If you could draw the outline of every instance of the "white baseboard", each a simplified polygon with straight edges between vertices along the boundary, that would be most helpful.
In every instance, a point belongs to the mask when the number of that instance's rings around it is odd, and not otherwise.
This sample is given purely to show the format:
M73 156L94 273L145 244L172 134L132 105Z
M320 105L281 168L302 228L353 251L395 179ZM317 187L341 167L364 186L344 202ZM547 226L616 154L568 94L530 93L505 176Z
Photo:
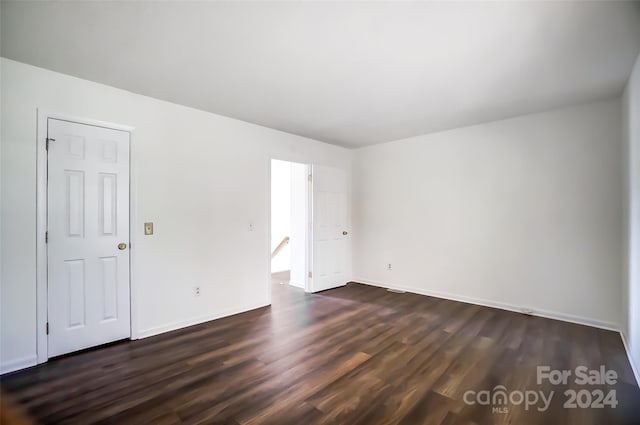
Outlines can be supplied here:
M640 386L640 375L639 370L632 357L630 349L625 333L621 330L620 333L626 353L634 375L636 382L637 385Z
M268 303L258 303L237 308L229 309L218 312L184 320L174 322L139 331L138 336L139 339L145 338L186 327L195 325L221 318L267 306L270 304Z
M364 278L355 278L354 282L380 287L392 289L439 298L489 307L520 313L524 313L525 309L529 310L529 306L522 306L483 299L470 297L447 293L392 285L374 281ZM526 314L536 316L589 326L619 332L621 327L617 324L563 313L534 309Z
M617 332L620 334L625 351L637 384L640 386L640 370L632 358L629 345L624 332L620 330L620 326L612 323L597 320L573 315L542 310L534 310L531 314L536 316L589 326ZM362 278L354 278L354 282L373 286L386 288L439 298L468 303L522 313L525 307L510 304L475 298L456 295L434 291L428 291L417 289L386 284Z
M37 357L38 356L34 355L30 356L8 362L2 362L0 365L0 374L3 374L15 371L29 367L37 365Z
M394 289L412 293L479 305L521 313L524 307L503 303L445 293L391 285L362 278L353 278L354 282L380 287ZM179 329L267 306L268 303L258 303L189 319L175 322L143 330L138 333L138 338L144 338ZM630 364L637 383L640 385L640 375L638 367L633 361L625 334L614 324L567 314L535 310L531 314L536 316L559 320L619 332ZM36 365L38 356L34 355L7 362L0 363L0 374L4 374Z
M138 333L138 338L144 338L190 326L225 317L263 307L270 304L260 303L227 310L211 314L172 323L143 330ZM28 357L0 363L0 375L12 372L29 367L34 366L38 363L36 354Z

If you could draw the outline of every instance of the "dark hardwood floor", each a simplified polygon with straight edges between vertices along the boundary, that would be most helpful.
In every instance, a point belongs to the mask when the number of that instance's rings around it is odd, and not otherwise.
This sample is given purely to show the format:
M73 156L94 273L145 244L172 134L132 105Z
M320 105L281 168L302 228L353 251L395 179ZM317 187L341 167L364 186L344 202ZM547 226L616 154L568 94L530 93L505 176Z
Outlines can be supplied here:
M640 395L618 334L609 331L419 295L390 293L383 289L352 283L342 288L311 295L274 280L272 306L137 341L125 342L49 361L43 365L1 377L0 385L40 423L167 424L181 423L226 424L481 424L640 424ZM539 412L540 403L525 409L524 405L507 404L501 412L492 412L492 405L465 404L465 392L491 390L502 384L507 390L555 392L548 410ZM617 384L592 386L536 384L536 366L548 365L553 369L571 369L583 365L595 370L602 365L618 372ZM564 409L566 389L616 390L618 407Z

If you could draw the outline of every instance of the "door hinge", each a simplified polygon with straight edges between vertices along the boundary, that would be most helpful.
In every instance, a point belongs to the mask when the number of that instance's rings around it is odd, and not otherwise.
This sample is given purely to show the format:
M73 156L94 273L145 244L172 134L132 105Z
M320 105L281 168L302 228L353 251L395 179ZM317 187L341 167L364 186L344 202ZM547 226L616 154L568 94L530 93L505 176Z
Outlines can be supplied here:
M48 231L46 231L45 234L45 243L48 243Z
M48 336L49 332L49 322L47 322L46 325L46 333Z
M309 174L308 177L308 181L311 182L312 182L312 174Z
M311 278L312 278L312 273L310 270L308 273L308 277Z
M49 148L49 143L56 140L57 139L51 138L46 138L46 149L48 152Z

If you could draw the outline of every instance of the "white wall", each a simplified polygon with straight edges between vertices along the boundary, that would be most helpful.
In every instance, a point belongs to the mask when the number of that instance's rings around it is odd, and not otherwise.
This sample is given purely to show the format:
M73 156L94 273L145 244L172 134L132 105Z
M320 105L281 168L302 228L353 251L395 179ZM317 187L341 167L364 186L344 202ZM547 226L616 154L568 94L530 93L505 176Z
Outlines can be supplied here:
M622 206L622 145L620 99L615 99L411 138L360 149L354 152L353 179L354 279L430 294L515 309L531 308L535 313L604 326L618 327L621 321L620 311L623 245ZM390 262L393 270L385 269Z
M308 209L308 203L309 199L308 190L308 168L306 164L295 163L291 163L291 240L290 244L291 252L291 273L290 284L304 289L306 281L307 250L309 246L308 233L309 226Z
M134 208L138 210L133 225L134 238L133 256L135 312L139 335L144 336L270 303L268 235L269 161L271 156L294 161L334 165L350 170L351 151L304 138L154 99L12 61L2 58L0 65L2 93L1 154L1 248L0 359L2 372L35 363L36 352L35 209L36 166L36 108L99 120L135 126L132 142ZM146 220L155 222L155 236L142 236L142 225ZM202 286L202 296L194 298L193 289L197 285ZM251 222L255 231L247 230Z
M624 118L624 131L628 156L627 169L628 173L627 188L627 228L628 232L627 241L627 260L626 277L623 294L623 310L624 316L623 329L629 348L632 362L638 375L640 371L640 55L636 62L623 96Z
M291 163L286 161L272 160L271 165L271 253L284 238L291 235ZM291 253L290 244L286 244L271 261L271 273L275 272L291 270Z
M623 224L621 109L617 99L438 133L351 151L285 133L123 91L4 59L0 63L1 84L0 207L0 367L3 372L35 363L35 186L36 108L82 117L135 126L132 142L135 217L133 254L135 311L139 334L144 336L269 303L268 248L269 157L350 168L354 156L354 275L361 280L423 292L515 308L528 307L538 312L600 325L628 324L628 337L638 360L638 292L632 292L628 319L621 318L620 305L628 288L622 290ZM640 182L638 64L627 89L632 183ZM631 218L640 210L640 191L633 187ZM142 236L142 222L155 221L155 236ZM192 296L195 285L202 286L202 297ZM640 291L635 279L628 291Z

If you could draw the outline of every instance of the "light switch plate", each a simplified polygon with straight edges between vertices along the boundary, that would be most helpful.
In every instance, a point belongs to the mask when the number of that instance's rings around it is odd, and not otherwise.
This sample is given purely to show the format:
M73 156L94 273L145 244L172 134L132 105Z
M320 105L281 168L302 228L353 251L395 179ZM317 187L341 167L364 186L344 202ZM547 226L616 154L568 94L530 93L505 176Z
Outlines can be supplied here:
M153 230L153 222L148 222L144 223L144 234L147 235L153 235L154 231Z

